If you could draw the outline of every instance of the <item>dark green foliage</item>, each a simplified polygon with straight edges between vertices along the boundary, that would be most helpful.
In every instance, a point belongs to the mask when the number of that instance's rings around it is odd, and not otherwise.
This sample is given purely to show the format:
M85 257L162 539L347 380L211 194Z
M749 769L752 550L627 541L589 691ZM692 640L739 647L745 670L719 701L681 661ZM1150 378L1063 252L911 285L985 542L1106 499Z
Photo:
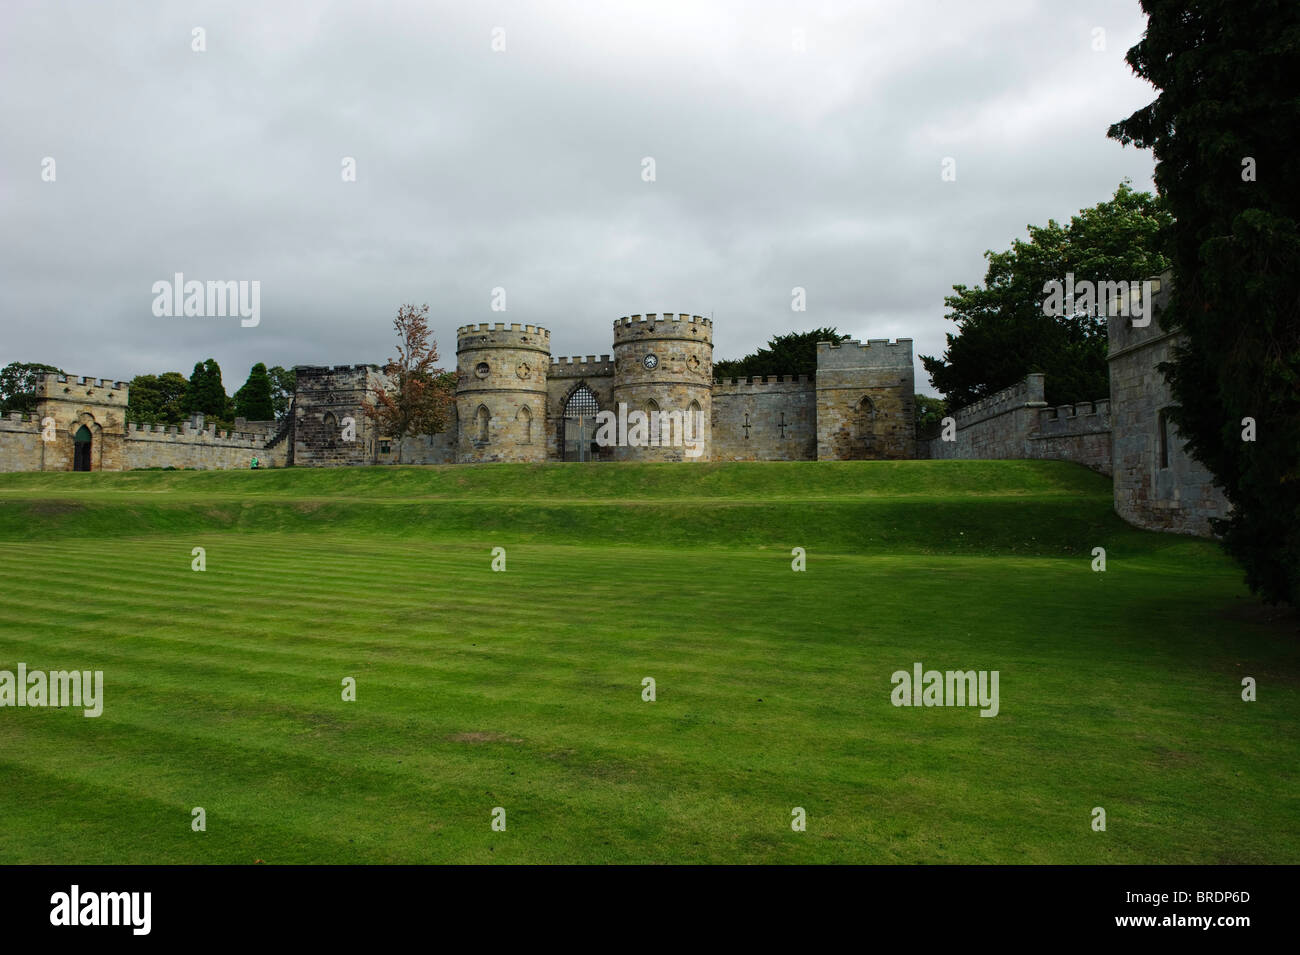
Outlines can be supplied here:
M234 394L234 415L251 421L267 421L275 418L272 389L272 383L265 365L259 362L252 367L247 382Z
M803 332L793 332L772 337L766 346L740 359L715 361L713 368L714 378L721 380L762 376L792 375L816 376L816 346L819 341L842 342L851 336L839 334L834 327L825 327Z
M914 399L916 430L917 437L932 437L938 434L941 428L942 419L947 413L947 404L943 399L922 395L916 395Z
M279 365L271 367L267 372L271 383L271 398L274 415L277 420L283 420L288 413L296 389L296 372L292 369L286 369Z
M1044 315L1045 282L1064 282L1068 271L1076 281L1137 281L1163 271L1169 263L1160 250L1170 217L1159 200L1144 192L1138 192L1122 182L1112 198L1074 216L1066 226L1049 219L1047 227L1028 226L1029 241L1014 240L1009 251L984 253L989 263L984 286L953 285L955 294L944 299L951 312L946 316L958 324L957 334L947 334L947 349L942 357L920 356L931 381L954 409L1013 385L1031 371L1046 373L1047 403L1054 405L1088 401L1109 395L1106 322L1097 314Z
M231 402L225 391L219 366L214 359L209 358L204 362L196 364L190 379L186 397L185 409L188 415L199 412L216 422L225 422L230 418Z
M36 388L43 374L48 373L67 374L55 366L42 363L32 363L12 362L0 370L0 415L15 412L26 414L35 411L36 397Z
M1191 453L1211 470L1234 508L1231 518L1219 524L1227 550L1244 564L1250 588L1271 602L1300 602L1300 247L1300 5L1290 0L1142 0L1150 21L1143 39L1127 53L1130 66L1160 92L1154 101L1110 128L1112 138L1155 151L1155 183L1175 218L1170 249L1174 274L1170 308L1159 318L1164 328L1183 332L1183 343L1165 370L1178 406L1170 412ZM1244 418L1255 419L1256 440L1243 441Z
M180 424L186 417L186 405L189 383L180 372L168 372L161 375L137 375L129 384L129 391L127 419L132 422L174 425Z

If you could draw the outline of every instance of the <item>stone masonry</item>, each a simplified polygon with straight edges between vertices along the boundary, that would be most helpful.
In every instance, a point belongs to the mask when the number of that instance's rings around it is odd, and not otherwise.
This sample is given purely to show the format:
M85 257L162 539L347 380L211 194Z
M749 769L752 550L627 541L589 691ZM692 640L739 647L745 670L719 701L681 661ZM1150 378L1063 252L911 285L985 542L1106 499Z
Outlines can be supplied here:
M1170 359L1179 336L1160 328L1160 316L1169 301L1171 272L1153 280L1154 319L1144 328L1134 327L1129 319L1117 316L1109 320L1109 372L1113 418L1114 498L1116 511L1127 520L1142 527L1206 536L1211 533L1210 519L1227 515L1230 506L1206 469L1185 452L1184 444L1166 410L1173 402L1171 391L1157 365Z
M946 441L940 436L923 443L921 450L924 456L937 459L1048 459L1074 461L1106 475L1111 474L1111 436L1110 403L1107 399L1051 408L1044 401L1045 379L1042 373L1033 373L1013 386L954 412L952 416L956 425L953 441Z
M255 455L264 467L283 465L288 453L282 442L268 448L277 438L268 428L245 432L218 432L214 426L205 427L201 414L180 426L128 424L126 420L128 388L124 381L46 374L38 384L36 412L28 416L12 414L0 419L0 471L109 470L173 467L177 468L228 469L249 467Z

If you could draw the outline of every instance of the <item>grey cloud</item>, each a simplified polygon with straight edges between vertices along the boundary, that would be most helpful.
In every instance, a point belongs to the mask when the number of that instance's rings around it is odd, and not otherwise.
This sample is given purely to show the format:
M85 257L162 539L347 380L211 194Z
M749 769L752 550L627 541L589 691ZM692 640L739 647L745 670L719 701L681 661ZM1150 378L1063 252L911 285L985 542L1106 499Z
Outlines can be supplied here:
M913 337L917 354L942 351L944 299L952 284L982 281L985 248L1003 248L1029 224L1064 218L1109 196L1123 177L1150 189L1151 155L1105 140L1105 127L1152 97L1122 61L1144 24L1134 1L935 3L439 4L5 4L0 10L0 214L5 222L0 270L1 360L47 360L80 374L124 378L217 357L232 392L253 364L382 362L391 352L391 319L402 302L429 303L445 364L453 364L455 326L474 321L518 321L549 326L556 355L609 352L613 319L635 312L714 313L718 357L736 357L786 330L833 324L857 337ZM180 270L189 278L261 280L263 321L255 330L229 320L154 318L150 285ZM492 287L507 288L509 312L489 311ZM790 312L791 287L808 289L808 312ZM942 157L957 158L958 182L940 182ZM41 157L56 157L58 182L40 181ZM357 158L358 182L341 182L342 157ZM207 52L190 51L192 27L207 29ZM490 51L492 27L506 28L507 51ZM1107 29L1107 51L1089 49L1094 26ZM643 156L655 157L658 181L641 181ZM807 53L791 50L793 29L806 30Z

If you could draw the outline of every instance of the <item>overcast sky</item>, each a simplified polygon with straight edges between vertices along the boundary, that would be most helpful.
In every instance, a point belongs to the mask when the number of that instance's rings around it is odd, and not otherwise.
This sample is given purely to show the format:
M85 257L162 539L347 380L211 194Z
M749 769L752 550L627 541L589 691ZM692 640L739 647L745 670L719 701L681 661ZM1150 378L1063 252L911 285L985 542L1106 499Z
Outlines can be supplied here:
M1122 59L1145 27L1137 0L900 0L896 2L560 2L20 2L0 3L0 361L44 361L81 375L127 379L217 358L232 394L256 360L271 365L381 363L393 353L391 321L401 303L427 303L445 367L455 365L455 327L480 320L539 324L551 329L554 356L611 353L613 319L643 312L713 315L716 359L740 357L777 333L831 325L859 339L913 337L916 355L943 352L944 298L954 283L982 283L986 248L1004 249L1026 229L1107 199L1123 178L1151 190L1152 155L1106 139L1105 129L1154 97ZM181 272L187 279L260 281L260 325L242 328L238 318L154 316L152 284ZM806 288L807 311L791 311L793 287ZM343 157L356 158L356 182L343 181ZM492 311L493 288L505 288L507 311ZM955 159L956 181L941 180L943 158ZM935 393L917 360L917 392ZM206 51L194 51L194 28L203 28ZM654 182L643 179L645 157L654 159Z

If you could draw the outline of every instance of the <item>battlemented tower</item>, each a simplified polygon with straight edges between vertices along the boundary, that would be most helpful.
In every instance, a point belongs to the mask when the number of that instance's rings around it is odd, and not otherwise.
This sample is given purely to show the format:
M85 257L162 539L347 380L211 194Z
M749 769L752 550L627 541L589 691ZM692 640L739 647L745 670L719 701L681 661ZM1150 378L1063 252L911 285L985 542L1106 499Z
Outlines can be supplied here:
M460 463L492 461L543 462L547 458L546 423L547 370L550 364L550 331L533 325L479 323L457 329L457 437L456 460Z
M912 459L916 454L914 398L914 370L911 338L901 338L892 342L885 339L871 339L864 343L854 340L839 343L819 342L817 347L816 402L817 460Z
M379 365L372 364L332 366L295 366L296 386L293 408L292 453L289 462L299 466L358 466L376 463L381 435L377 426L364 412L364 404L373 401L373 391L379 387L387 387L387 381Z
M614 379L613 398L620 421L624 418L620 405L625 405L629 419L634 410L649 415L649 446L617 445L614 460L671 461L710 461L712 401L712 321L696 315L666 313L626 316L614 322Z
M54 440L40 442L41 470L121 470L124 466L123 445L126 433L125 423L128 393L126 382L46 373L37 384L36 392L38 415L41 419L53 418Z

